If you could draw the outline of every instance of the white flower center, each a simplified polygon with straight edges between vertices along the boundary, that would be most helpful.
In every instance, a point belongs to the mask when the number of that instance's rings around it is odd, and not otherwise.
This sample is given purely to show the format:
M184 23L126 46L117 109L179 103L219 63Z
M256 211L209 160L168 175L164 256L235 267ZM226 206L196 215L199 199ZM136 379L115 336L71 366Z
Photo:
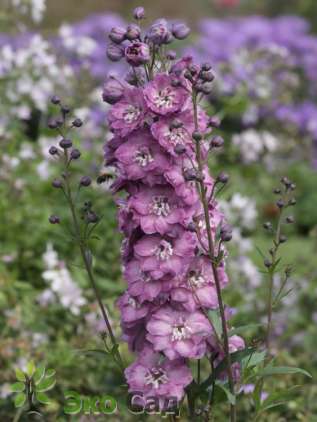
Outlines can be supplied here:
M191 328L186 325L185 322L179 322L174 325L172 333L172 341L179 341L190 338L191 336L191 332L192 332Z
M183 128L177 128L179 129L175 129L169 130L164 134L167 139L173 144L171 145L183 144L185 143L186 137L186 133Z
M168 87L160 91L155 95L153 100L155 104L158 108L170 108L173 104L174 97L174 93Z
M152 203L150 205L150 212L158 216L161 216L166 217L169 215L170 211L170 207L168 203L168 199L166 196L160 195L158 196L154 196L153 199Z
M130 296L128 300L128 304L135 309L136 309L140 308L140 304L132 297Z
M141 113L140 109L131 105L129 105L125 110L123 114L123 120L128 124L130 124L137 120Z
M188 281L190 285L196 288L200 288L201 287L208 282L206 280L203 276L203 275L201 271L192 271L189 273L189 277Z
M134 159L134 160L139 166L144 167L145 167L150 163L154 161L154 159L151 154L148 148L144 147L142 148L136 152Z
M173 248L170 242L163 240L162 240L158 246L155 251L155 255L156 255L158 259L164 261L169 259L173 254Z
M161 384L165 384L167 383L169 379L165 371L160 367L156 368L157 367L154 367L150 369L145 377L145 384L148 385L152 385L156 390Z

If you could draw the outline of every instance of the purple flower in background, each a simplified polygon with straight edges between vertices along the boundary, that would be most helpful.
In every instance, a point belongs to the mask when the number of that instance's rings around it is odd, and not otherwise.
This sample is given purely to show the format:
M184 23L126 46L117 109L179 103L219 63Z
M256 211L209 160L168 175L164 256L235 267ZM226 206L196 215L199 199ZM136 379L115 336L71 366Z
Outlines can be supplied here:
M158 74L152 82L148 83L144 90L144 96L147 106L154 112L160 115L164 115L177 112L182 108L185 102L186 96L186 90L182 87L173 87L171 83L172 83L172 78L165 74Z
M147 324L147 329L148 333L147 338L153 345L155 351L162 351L171 360L181 357L199 359L205 354L206 348L206 339L212 335L212 329L210 323L204 315L200 312L194 312L190 313L182 311L177 311L167 306L165 306L152 315L151 319Z

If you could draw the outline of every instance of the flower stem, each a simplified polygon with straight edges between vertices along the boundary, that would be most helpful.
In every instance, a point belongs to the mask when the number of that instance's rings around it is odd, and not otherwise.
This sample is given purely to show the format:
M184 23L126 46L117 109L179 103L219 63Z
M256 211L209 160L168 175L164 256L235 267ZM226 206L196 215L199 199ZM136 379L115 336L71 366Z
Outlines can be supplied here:
M203 182L203 178L199 176L200 196L203 207L208 241L208 253L211 263L216 289L220 315L222 325L223 341L223 349L225 357L229 388L231 394L235 397L234 382L231 365L232 365L229 347L229 338L225 315L225 312L217 266L215 262L215 254L214 245L211 232L211 225L209 211L209 202L207 196L207 190ZM203 171L203 162L201 152L200 141L196 141L196 158L200 175L201 176ZM195 131L199 130L198 122L197 97L195 93L193 95L193 103L194 117ZM236 404L230 404L230 422L236 422Z

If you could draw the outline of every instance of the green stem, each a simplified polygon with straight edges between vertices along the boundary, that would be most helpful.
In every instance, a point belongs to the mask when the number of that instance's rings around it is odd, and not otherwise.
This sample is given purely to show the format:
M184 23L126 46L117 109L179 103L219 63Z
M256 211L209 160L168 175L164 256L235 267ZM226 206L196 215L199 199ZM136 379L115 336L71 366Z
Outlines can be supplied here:
M207 196L207 191L202 178L200 176L199 180L201 201L203 206L208 242L208 252L211 263L215 283L220 315L222 324L223 340L223 349L225 356L229 387L230 393L235 397L234 382L233 375L231 365L232 365L229 347L229 338L225 315L225 312L217 266L215 263L215 254L213 241L211 231L211 225L209 211L209 202ZM201 153L200 141L196 141L196 158L200 175L202 175L203 169L203 163ZM194 117L195 131L199 130L198 122L197 99L196 94L193 94L193 103ZM230 422L236 422L236 404L230 404Z

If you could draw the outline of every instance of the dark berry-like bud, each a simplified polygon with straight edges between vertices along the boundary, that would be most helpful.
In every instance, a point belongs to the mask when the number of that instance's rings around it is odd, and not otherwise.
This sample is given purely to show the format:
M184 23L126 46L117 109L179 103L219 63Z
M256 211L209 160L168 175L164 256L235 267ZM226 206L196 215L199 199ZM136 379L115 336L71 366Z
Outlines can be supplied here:
M296 204L296 200L297 199L293 198L289 200L288 204L292 206L294 206Z
M184 73L184 77L188 80L192 82L193 80L193 78L191 72L187 69Z
M287 187L289 187L291 185L291 181L285 176L281 178L281 183L283 184Z
M180 144L176 144L176 146L174 148L174 152L178 155L184 154L186 151L186 147L182 144L178 143Z
M287 237L285 235L281 235L279 238L279 242L281 243L285 243L287 241Z
M73 126L77 128L81 127L83 124L82 120L80 118L76 118L72 123Z
M189 223L187 227L187 231L188 230L192 232L196 232L196 225L193 221Z
M291 183L290 188L293 192L296 188L296 184L295 183Z
M281 194L281 189L277 188L276 187L273 191L273 193L277 195Z
M59 97L55 95L51 98L51 103L55 105L61 104L60 103L61 101Z
M270 222L265 222L263 225L263 226L265 230L270 230L268 231L272 230L272 223Z
M56 123L58 127L62 126L64 122L62 118L57 118L56 121Z
M198 131L194 131L192 134L192 138L196 141L201 141L202 139L202 134Z
M212 67L210 63L203 63L201 67L203 71L208 71L212 69Z
M54 179L52 183L52 186L55 188L62 188L63 186L63 184L61 180L59 179Z
M60 219L59 217L55 215L51 215L49 218L49 222L52 224L58 224L60 223Z
M51 119L48 123L48 127L51 129L55 129L59 126L57 121L55 119Z
M286 218L286 222L289 224L293 224L295 221L294 217L292 216L287 216Z
M143 7L136 7L133 12L133 16L136 20L140 20L144 18L145 18L145 11Z
M95 214L96 213L92 211L88 211L86 215L86 219L87 223L97 223L99 221L99 217Z
M218 135L212 138L210 143L211 145L211 147L218 148L223 146L224 144L224 139L220 136Z
M111 41L116 44L120 44L124 41L126 32L126 29L121 27L116 27L112 28L108 36Z
M220 237L222 241L227 242L231 240L232 238L232 229L230 225L226 224L225 225L221 227L220 232Z
M72 147L72 141L69 139L67 139L63 138L59 143L60 147L64 149L67 149Z
M88 176L83 176L80 180L80 185L84 187L86 187L90 186L92 181L90 177Z
M264 263L265 267L270 268L272 266L272 262L268 259L266 258L264 261Z
M216 181L220 183L225 184L227 183L229 179L229 175L227 173L223 172L221 172L218 176L216 180Z
M73 149L71 152L70 156L72 160L73 159L76 160L80 158L81 154L81 152L77 149Z
M53 156L57 154L58 154L58 150L55 146L51 146L49 149L49 154Z
M201 79L204 81L208 82L212 82L215 78L215 76L213 72L211 71L202 71L200 74Z
M198 176L196 170L194 169L188 169L184 171L184 179L187 181L192 181L197 180Z
M214 116L213 116L209 118L208 122L208 126L211 127L218 128L220 126L221 122L219 118L220 117Z
M281 209L285 206L285 204L283 200L281 199L280 199L276 202L276 206Z
M64 104L61 108L61 110L64 115L69 114L71 110L69 106L65 105Z

